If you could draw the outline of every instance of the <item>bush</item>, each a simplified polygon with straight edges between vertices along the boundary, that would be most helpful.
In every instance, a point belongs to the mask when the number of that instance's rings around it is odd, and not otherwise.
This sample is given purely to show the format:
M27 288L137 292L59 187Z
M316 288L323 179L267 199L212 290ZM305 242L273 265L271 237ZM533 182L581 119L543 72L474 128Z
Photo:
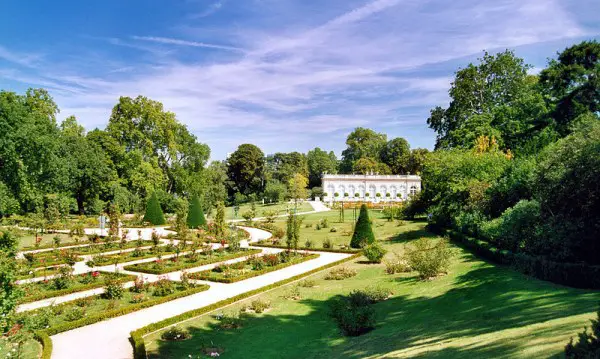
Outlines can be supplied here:
M315 287L316 284L314 280L307 279L300 281L298 284L299 287L308 288L309 288Z
M325 277L326 280L341 280L356 276L357 274L356 270L351 269L346 267L339 267L341 268L336 268L331 270Z
M313 243L312 240L308 239L307 239L305 243L305 248L311 248L313 247Z
M330 314L342 332L346 336L358 336L366 333L375 328L375 312L371 305L370 301L362 292L353 292L348 296L334 301L332 305Z
M592 320L591 333L588 332L586 327L583 332L578 334L579 340L576 344L573 344L573 337L565 348L565 356L567 359L586 358L600 358L600 310L598 310L598 320Z
M444 239L439 241L435 246L430 246L431 241L425 238L422 238L414 242L413 248L407 249L407 256L410 267L418 272L421 279L426 279L434 277L446 271L449 265L452 253L448 246L448 241Z
M539 202L532 200L521 200L513 207L508 209L498 218L482 225L482 233L484 237L504 249L515 251L524 250L530 252L541 252L544 250L540 246L548 245L547 241L542 241L541 227L540 206ZM477 233L468 233L470 234L477 235Z
M393 274L407 272L411 271L410 265L409 265L407 260L397 253L394 253L394 258L389 260L384 261L386 268L385 270L387 274Z
M175 288L174 283L165 277L161 277L160 279L152 284L153 288L153 295L156 296L163 297L174 293L175 292Z
M251 302L251 304L250 309L251 309L256 313L263 313L266 309L270 308L270 303L266 301L263 301L258 299Z
M120 299L124 296L124 291L122 282L118 281L117 277L113 275L107 274L105 281L105 289L103 295L104 298L112 300L113 299Z
M157 225L162 225L166 223L156 192L154 192L150 197L147 203L145 215L143 220L152 224Z
M374 242L375 238L372 230L371 221L370 222L367 206L363 204L360 209L360 213L357 221L355 227L354 233L351 240L350 246L353 248L361 248Z
M330 249L333 248L333 244L330 238L326 238L322 243L322 248L326 249Z
M387 252L381 245L375 242L367 246L363 249L363 253L371 263L380 263Z
M366 297L371 303L372 304L382 301L387 300L392 293L388 290L378 286L368 286L363 292Z
M70 308L65 311L64 316L67 321L73 321L78 320L84 317L85 315L85 310L79 306L75 306Z
M191 336L188 332L178 327L172 327L161 334L161 339L168 341L179 341L189 339Z
M194 228L203 227L207 225L206 219L204 215L201 202L198 196L194 195L192 198L190 205L188 209L187 222L187 226L190 228Z

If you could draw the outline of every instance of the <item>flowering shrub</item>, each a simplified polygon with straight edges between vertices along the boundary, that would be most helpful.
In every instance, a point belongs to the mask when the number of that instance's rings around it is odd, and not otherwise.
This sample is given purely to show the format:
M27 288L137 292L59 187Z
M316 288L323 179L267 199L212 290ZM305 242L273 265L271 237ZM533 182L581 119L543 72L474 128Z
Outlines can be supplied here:
M112 275L107 275L105 279L105 290L102 296L107 299L119 299L123 297L124 293L123 285L118 280L116 276Z
M175 287L173 282L171 281L166 277L159 277L160 279L152 284L153 290L153 295L156 296L166 296L174 293L175 291Z
M134 281L134 284L132 288L131 286L131 291L138 293L140 293L145 292L148 288L148 283L144 280L143 276L139 275Z
M263 262L268 266L274 266L278 265L281 261L279 255L275 254L267 254L262 257Z
M131 303L141 303L148 300L148 299L145 294L141 293L133 295L132 300L131 298Z
M341 267L333 269L325 276L326 281L327 280L341 280L349 278L357 275L357 274L356 270L345 267Z
M85 311L82 307L75 306L66 310L64 316L66 321L74 321L83 318L85 315Z
M164 340L171 341L177 341L189 339L191 336L188 332L180 328L176 327L172 327L166 331L161 334L161 338Z

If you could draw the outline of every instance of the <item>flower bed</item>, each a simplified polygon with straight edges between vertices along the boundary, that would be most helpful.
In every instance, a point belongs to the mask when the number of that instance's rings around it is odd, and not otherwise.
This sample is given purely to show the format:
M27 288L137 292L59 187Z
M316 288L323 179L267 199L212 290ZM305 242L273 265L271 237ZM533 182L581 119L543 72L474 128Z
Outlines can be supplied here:
M340 248L337 249L333 248L322 248L312 247L308 248L303 246L302 248L298 248L299 250L314 251L326 252L339 253L345 253L352 254L361 252L363 250L359 249L347 248L348 249ZM282 244L277 243L271 240L264 240L259 242L251 244L257 247L276 248L287 249L287 246Z
M38 282L23 284L19 285L25 292L19 303L26 303L82 291L103 287L105 278L109 275L115 275L119 283L135 280L135 276L116 273L100 272L96 271L78 275L58 274L55 278Z
M273 271L320 257L319 254L313 254L294 252L281 252L276 254L268 254L261 256L257 256L244 261L227 265L220 265L211 270L204 271L190 274L190 279L206 280L210 281L226 283L232 283L264 274Z
M19 259L17 262L21 264L24 267L30 269L46 267L61 264L69 263L69 262L73 263L84 260L81 258L76 256L76 255L72 250L65 249L61 250L57 250L37 253L31 253L25 254L25 257L30 259Z
M137 250L105 255L99 254L92 256L92 259L85 263L90 267L107 265L117 263L124 263L143 259L156 257L160 255L167 255L176 253L175 247L167 246L159 246L155 248L139 249Z
M135 264L123 267L126 270L152 274L162 274L209 264L233 259L246 256L260 253L262 250L258 249L231 251L227 249L220 249L208 252L189 253L178 258L174 257L168 259L158 260L151 262Z
M54 275L58 273L61 265L57 265L55 266L51 266L42 268L38 268L26 269L19 271L17 276L17 280L29 279L39 277L46 277Z

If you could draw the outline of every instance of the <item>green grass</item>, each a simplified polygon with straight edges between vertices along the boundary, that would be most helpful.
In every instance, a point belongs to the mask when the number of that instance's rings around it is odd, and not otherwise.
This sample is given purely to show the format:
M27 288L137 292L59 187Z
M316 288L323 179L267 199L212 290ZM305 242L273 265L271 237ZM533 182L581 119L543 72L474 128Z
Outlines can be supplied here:
M387 276L384 272L384 265L363 264L360 260L341 265L358 270L357 276L341 281L324 281L327 270L309 278L315 282L315 287L309 288L299 287L300 300L285 299L294 290L294 285L285 286L259 296L261 300L270 301L272 309L263 314L253 314L243 320L242 329L221 329L217 320L212 317L213 313L179 324L192 334L192 339L180 342L167 342L160 339L161 331L145 337L150 358L187 358L189 354L197 358L202 347L217 347L223 349L222 358L279 358L284 352L286 358L354 358L391 357L418 358L545 357L559 355L571 336L575 336L595 315L600 297L600 292L571 289L527 277L509 268L496 266L480 260L459 248L453 247L456 255L447 275L428 281L419 281L415 272ZM343 337L328 314L330 303L337 297L375 284L394 293L390 299L374 305L378 318L376 329L360 337ZM405 243L424 234L423 223L413 222L396 230L399 234L387 239L385 246L388 250L401 252ZM236 313L257 298L251 298L216 312Z
M267 204L263 205L257 202L256 207L256 217L261 217L265 216L265 212L274 211L279 215L283 215L287 214L287 210L293 210L294 206L292 203ZM237 216L234 216L234 207L232 206L225 208L225 216L226 220L237 219L243 219L242 214L247 211L251 209L251 204L241 204ZM312 206L308 203L304 202L299 202L297 206L297 212L306 212L314 210ZM214 218L214 212L213 215Z
M36 236L29 231L16 231L20 238L18 245L19 249L24 250L29 250L49 248L54 248L54 237L58 236L61 240L60 243L60 247L89 243L87 236L83 236L79 238L79 242L77 243L74 237L70 237L66 234L62 233L56 233L37 235L42 238L38 248L35 247L35 240Z
M39 358L42 350L40 343L33 339L26 342L22 348L21 354L20 358ZM0 336L0 358L17 358L16 348L13 344L9 342L4 338ZM15 351L12 350L15 349Z

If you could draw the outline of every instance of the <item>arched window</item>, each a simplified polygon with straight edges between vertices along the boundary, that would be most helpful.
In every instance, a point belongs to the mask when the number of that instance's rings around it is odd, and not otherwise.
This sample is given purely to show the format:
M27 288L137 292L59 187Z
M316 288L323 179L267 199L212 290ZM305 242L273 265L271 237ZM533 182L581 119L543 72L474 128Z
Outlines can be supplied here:
M410 187L410 194L411 196L416 194L417 192L417 187L413 185L413 186Z
M391 197L392 199L396 199L397 197L397 192L398 194L396 186L392 186L391 189Z

